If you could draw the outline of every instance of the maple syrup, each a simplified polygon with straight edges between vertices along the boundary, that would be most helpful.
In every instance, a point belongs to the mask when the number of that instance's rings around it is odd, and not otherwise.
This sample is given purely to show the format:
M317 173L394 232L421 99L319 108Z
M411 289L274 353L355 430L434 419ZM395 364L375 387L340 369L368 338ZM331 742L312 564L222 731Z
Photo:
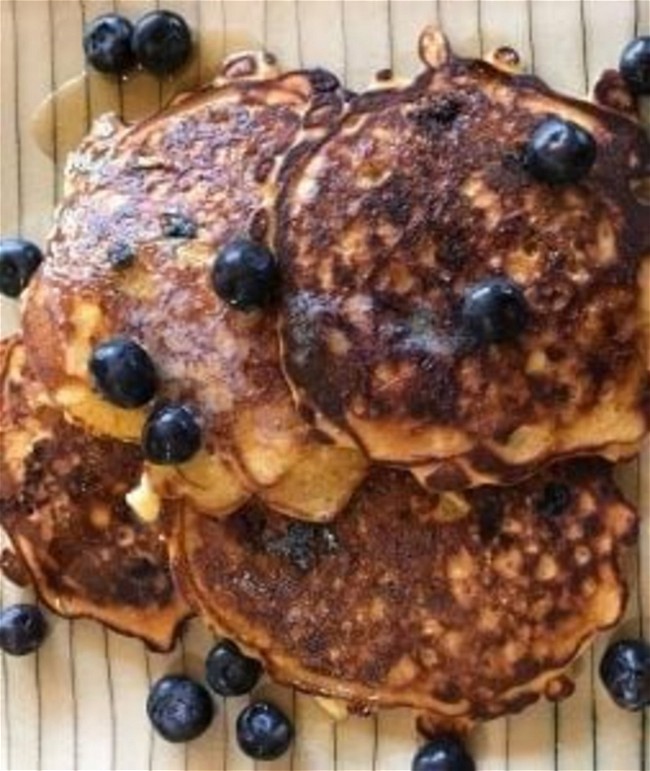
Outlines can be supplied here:
M202 31L198 34L192 57L182 69L166 79L160 79L143 70L135 70L119 79L89 70L66 82L48 96L35 111L31 124L31 131L38 147L58 165L63 163L67 154L77 147L96 118L108 112L114 112L127 123L142 120L156 113L181 93L193 90L212 81L218 72L222 61L227 55L239 50L253 50L263 48L260 42L243 30L234 29L227 31Z

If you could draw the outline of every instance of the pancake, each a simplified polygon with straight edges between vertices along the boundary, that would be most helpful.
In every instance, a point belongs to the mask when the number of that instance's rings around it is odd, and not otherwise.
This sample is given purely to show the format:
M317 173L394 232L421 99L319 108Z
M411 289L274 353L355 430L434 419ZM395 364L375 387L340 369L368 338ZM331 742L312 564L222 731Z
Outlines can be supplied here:
M137 447L94 437L65 421L52 405L26 365L22 343L17 337L2 342L0 371L2 402L0 410L0 526L6 531L21 563L26 567L39 598L56 614L70 618L84 617L95 619L123 634L138 637L155 650L168 650L174 643L183 621L190 616L189 608L176 589L169 565L166 530L173 511L168 505L155 524L145 524L135 517L124 501L124 494L139 476L142 460Z
M283 269L282 338L284 369L305 415L310 409L355 437L373 460L418 468L418 477L439 488L452 473L465 484L514 482L555 459L578 454L625 455L644 436L650 421L650 386L647 368L650 315L650 210L633 190L650 172L650 146L640 125L625 114L557 94L535 77L513 74L488 62L456 58L440 34L428 29L420 42L426 70L408 85L374 89L354 99L333 133L286 166L279 204L276 248ZM522 164L523 150L536 125L553 114L575 122L591 132L598 146L596 164L579 184L553 186L534 180ZM464 291L489 277L507 278L521 288L528 310L528 322L513 341L476 346L459 323Z
M521 486L485 488L435 497L422 489L407 471L376 468L333 524L298 523L255 504L220 522L185 511L173 546L172 564L188 601L216 631L237 639L262 660L273 678L308 692L347 701L354 712L402 706L463 722L483 720L523 708L543 694L553 698L566 689L565 669L598 632L615 624L623 613L627 591L618 563L624 547L636 538L637 516L616 491L603 461L578 461L555 467Z
M274 309L242 314L218 298L210 285L210 271L219 247L242 236L265 243L270 237L277 168L296 142L321 136L345 103L337 80L320 70L279 75L264 55L245 54L229 60L217 84L183 97L158 116L128 128L113 118L102 119L68 164L65 198L57 213L44 264L26 294L23 306L24 338L30 365L65 414L98 435L137 443L148 409L122 410L95 394L88 370L88 359L95 344L118 335L135 339L148 351L159 373L159 399L181 399L194 405L202 418L204 439L202 453L176 469L149 468L149 483L164 497L187 496L197 507L216 515L230 512L254 493L272 499L274 506L300 518L327 519L345 504L366 470L364 457L348 439L340 446L305 423L295 409L281 370ZM117 269L110 259L118 250L127 252L132 264Z
M476 453L465 456L460 456L430 463L413 466L410 471L420 484L433 492L439 491L462 490L467 488L497 483L504 484L514 484L535 473L538 464L533 462L516 466L508 465L492 455L481 453ZM633 458L641 452L642 441L628 444L609 444L600 449L598 454L604 459L614 462ZM566 453L569 458L582 454L575 451Z

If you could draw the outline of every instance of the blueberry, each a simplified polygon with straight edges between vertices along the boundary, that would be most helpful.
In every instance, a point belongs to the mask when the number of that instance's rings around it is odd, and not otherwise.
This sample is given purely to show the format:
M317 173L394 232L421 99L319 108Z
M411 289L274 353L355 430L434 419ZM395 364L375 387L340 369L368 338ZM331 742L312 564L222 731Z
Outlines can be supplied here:
M441 735L423 745L414 757L411 767L412 771L475 771L476 767L473 759L458 738L451 735Z
M147 352L135 341L125 338L114 338L99 344L94 350L89 361L89 370L93 377L97 388L108 401L123 408L136 408L144 405L152 399L157 389L157 375L153 364Z
M628 43L622 52L619 64L620 73L631 91L638 95L650 95L650 36L640 36Z
M191 219L182 214L176 213L167 213L163 215L162 224L163 235L169 238L177 238L192 239L196 237L197 231L197 226Z
M546 517L557 517L564 513L571 503L573 497L570 489L566 484L559 482L549 482L544 487L542 491L535 500L535 507L538 513Z
M135 253L133 249L129 244L123 242L119 242L110 246L107 253L110 264L116 270L122 270L129 267L133 264L135 257Z
M284 713L274 705L267 702L260 701L251 704L242 711L237 719L236 732L238 744L242 751L251 758L262 760L273 760L285 753L293 740L294 730L292 725Z
M193 411L188 405L177 403L169 403L155 409L148 419L144 427L142 441L143 450L147 459L156 464L165 465L182 463L190 459L199 449L201 445L201 428Z
M18 297L28 284L33 274L42 262L43 256L39 248L31 242L17 238L2 238L0 242L0 294L13 298Z
M221 640L209 653L206 660L206 679L211 688L217 693L224 696L237 696L245 694L251 691L258 681L262 673L262 665L256 660L244 655L236 645L231 640Z
M0 649L12 655L19 656L28 654L39 648L47 635L47 623L43 614L37 606L29 604L17 604L4 608L0 613Z
M597 145L591 134L576 123L556 117L549 117L536 127L524 153L524 165L531 174L540 181L552 184L563 184L577 182L589 172L595 161L597 152Z
M83 46L87 62L97 70L104 73L121 74L132 68L135 62L132 45L133 26L129 20L117 14L112 13L99 16L91 21L84 29Z
M189 58L192 48L192 39L190 29L182 16L170 11L152 11L142 16L136 23L133 35L133 50L138 61L144 68L157 75L167 75L181 67Z
M217 295L234 307L243 311L247 311L268 305L275 297L278 281L278 273L273 254L264 245L244 239L237 239L224 246L218 254L213 266L212 275L212 284Z
M600 676L611 697L619 707L633 711L640 710L650 705L650 644L641 640L622 640L609 646L600 662Z
M528 311L526 301L522 291L517 285L505 278L490 278L468 287L465 292L462 308L462 316L463 330L473 343L480 345L510 341L519 336L525 328L528 320Z
M197 738L206 730L212 721L215 710L212 700L206 688L188 677L179 675L168 675L157 681L152 687L147 700L147 714L156 731L169 742L184 742Z

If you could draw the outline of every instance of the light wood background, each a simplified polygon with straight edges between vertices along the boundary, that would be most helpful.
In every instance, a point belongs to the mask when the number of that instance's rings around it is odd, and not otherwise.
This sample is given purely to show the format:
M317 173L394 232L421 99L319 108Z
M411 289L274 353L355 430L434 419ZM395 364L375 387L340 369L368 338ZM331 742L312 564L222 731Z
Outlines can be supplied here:
M215 70L216 56L245 39L262 41L287 67L322 64L342 75L352 88L365 85L375 70L391 65L399 75L416 71L416 34L427 22L440 22L461 54L480 54L505 43L517 48L526 66L559 88L584 95L603 68L615 65L622 46L636 34L649 34L650 5L640 0L407 0L221 1L185 2L41 0L1 0L1 233L20 233L42 243L60 190L59 174L73 126L67 114L58 115L54 128L54 161L39 153L29 129L36 106L54 89L82 72L81 34L84 20L114 8L133 17L159 5L181 11L208 44L204 44L196 65L205 80ZM153 735L143 708L150 683L165 672L184 670L199 677L211 637L195 623L175 652L165 656L148 653L142 645L83 620L72 623L52 618L52 634L38 654L23 658L2 657L0 672L0 770L68 769L245 770L256 766L236 749L233 723L246 698L221 701L216 722L203 738L185 746L169 745ZM650 728L648 715L623 713L611 704L597 678L597 667L604 645L604 640L580 664L576 695L558 707L543 703L518 717L496 721L478 730L471 741L480 769L526 771L541 769L632 771L650 768ZM310 698L264 682L259 691L281 703L297 723L297 739L290 755L259 768L311 771L408 769L417 742L410 713L400 711L334 724ZM638 552L630 556L631 598L623 632L650 635L649 455L620 471L627 495L639 501L645 516ZM120 89L108 87L97 78L90 79L80 119L120 105L127 117L158 106L170 87L142 77ZM15 303L1 303L2 335L14 330L17 318ZM4 582L0 586L3 605L30 595Z

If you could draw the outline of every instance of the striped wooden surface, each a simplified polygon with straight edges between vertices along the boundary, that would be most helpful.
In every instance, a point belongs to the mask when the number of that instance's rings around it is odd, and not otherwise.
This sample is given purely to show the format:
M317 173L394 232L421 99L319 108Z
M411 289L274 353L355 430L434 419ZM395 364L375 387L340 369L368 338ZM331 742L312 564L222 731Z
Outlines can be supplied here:
M339 73L353 88L365 85L373 71L390 65L401 75L416 69L415 43L418 31L426 22L439 21L460 53L477 54L506 43L520 50L525 65L561 89L584 94L605 66L613 66L624 43L636 33L649 33L650 4L641 0L422 0L310 1L272 0L268 3L227 0L164 2L163 6L180 10L200 33L203 45L195 67L204 79L214 70L216 57L241 41L260 40L288 67L321 64ZM256 766L239 752L233 739L235 718L246 698L221 702L214 728L201 739L184 747L168 744L153 736L143 709L149 683L165 672L184 670L199 676L211 637L196 623L176 651L166 657L146 652L142 645L84 621L70 622L52 619L52 635L38 654L22 659L2 658L0 672L0 769L193 769L246 770ZM53 90L83 71L80 38L84 20L114 8L133 17L160 4L146 0L54 0L0 0L2 59L1 124L1 232L22 234L43 241L60 188L60 170L72 127L67 114L56 115L52 134L54 161L38 152L29 129L37 105ZM582 660L575 696L557 708L544 703L517 718L496 721L478 730L472 742L480 769L541 769L633 771L650 767L650 728L647 715L623 714L608 701L595 673L604 642ZM259 767L274 769L324 770L408 769L416 741L411 716L405 711L335 724L309 698L265 682L260 690L286 708L297 722L297 739L290 756ZM620 470L621 480L629 497L639 501L645 515L639 546L629 565L633 589L623 631L648 634L650 598L650 458L647 449L642 459ZM122 109L127 118L158 106L170 88L144 76L118 90L93 77L86 84L79 122L108 109ZM5 301L0 306L3 336L16 328L16 305ZM30 595L5 582L0 585L2 603L9 604Z

